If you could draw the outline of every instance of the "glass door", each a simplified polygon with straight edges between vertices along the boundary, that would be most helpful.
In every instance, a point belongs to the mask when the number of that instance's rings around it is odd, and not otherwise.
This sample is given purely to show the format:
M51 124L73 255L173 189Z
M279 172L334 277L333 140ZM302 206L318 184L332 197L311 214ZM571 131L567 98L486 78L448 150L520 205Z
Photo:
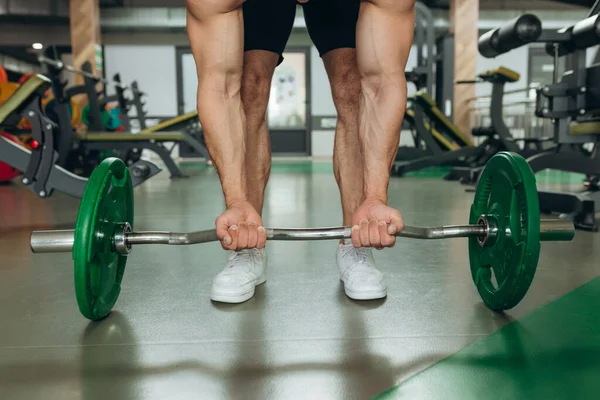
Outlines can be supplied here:
M284 60L276 69L272 80L267 115L267 121L271 137L273 153L310 155L310 130L309 126L310 116L309 97L310 99L310 76L309 49L305 48L288 49L283 54Z
M283 53L284 61L276 68L271 85L267 114L267 122L271 139L272 153L279 155L310 155L310 108L308 99L310 99L310 64L308 48L292 48ZM180 115L194 111L196 107L197 76L195 64L189 47L177 48L177 57L178 111ZM180 148L181 157L198 157L191 148Z
M195 63L191 51L182 52L180 56L180 71L178 71L181 78L181 84L178 90L178 102L178 110L180 115L191 112L196 110L197 84L198 83Z

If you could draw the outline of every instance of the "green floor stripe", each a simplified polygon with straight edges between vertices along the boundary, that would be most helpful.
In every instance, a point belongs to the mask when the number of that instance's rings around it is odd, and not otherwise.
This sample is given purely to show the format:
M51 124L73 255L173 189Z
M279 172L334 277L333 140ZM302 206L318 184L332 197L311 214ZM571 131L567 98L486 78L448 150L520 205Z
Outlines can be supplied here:
M435 399L456 400L484 399L488 400L503 399L600 399L600 281L599 277L531 313L520 320L509 324L494 333L430 367L394 388L376 396L373 400L408 399Z

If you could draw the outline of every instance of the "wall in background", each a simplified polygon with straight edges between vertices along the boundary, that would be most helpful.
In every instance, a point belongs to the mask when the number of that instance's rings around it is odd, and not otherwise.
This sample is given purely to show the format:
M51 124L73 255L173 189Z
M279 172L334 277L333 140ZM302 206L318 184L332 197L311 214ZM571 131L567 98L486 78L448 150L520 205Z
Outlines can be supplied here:
M147 94L146 100L146 109L149 116L163 116L168 117L177 115L177 94L175 46L171 45L105 45L105 69L106 77L111 79L115 73L120 73L122 81L125 85L129 85L133 80L137 80L141 90ZM110 87L108 92L112 94L114 89Z

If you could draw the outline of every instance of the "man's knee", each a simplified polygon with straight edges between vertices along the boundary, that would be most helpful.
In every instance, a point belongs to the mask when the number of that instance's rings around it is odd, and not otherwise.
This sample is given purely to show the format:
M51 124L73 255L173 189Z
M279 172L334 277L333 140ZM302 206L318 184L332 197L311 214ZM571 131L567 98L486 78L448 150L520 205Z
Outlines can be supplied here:
M356 51L353 49L337 49L325 54L323 58L330 82L333 100L338 114L338 118L343 120L349 117L356 116L361 85L359 72L356 59Z
M356 113L358 109L359 97L361 85L359 77L352 74L351 79L345 82L342 80L332 82L332 90L333 100L339 116L343 119L357 115Z
M268 105L271 83L278 57L270 57L264 53L265 58L256 56L259 54L247 54L252 52L247 52L244 58L244 64L242 76L241 97L247 115L264 115Z
M357 67L355 65L339 69L336 74L330 77L331 81L332 98L338 114L338 118L342 120L349 118L356 117L358 108L359 98L361 87L361 82Z
M263 75L244 71L242 80L241 93L242 101L247 114L261 114L265 112L268 104L270 89L270 80Z

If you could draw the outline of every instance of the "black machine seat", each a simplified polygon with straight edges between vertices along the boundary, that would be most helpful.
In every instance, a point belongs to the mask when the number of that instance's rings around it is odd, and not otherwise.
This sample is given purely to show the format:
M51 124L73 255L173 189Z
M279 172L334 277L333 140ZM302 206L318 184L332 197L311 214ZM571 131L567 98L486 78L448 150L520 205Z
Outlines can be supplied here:
M18 116L17 123L22 117L18 115L24 107L26 107L29 103L32 97L36 95L43 95L46 90L51 87L51 81L42 75L34 75L22 84L0 107L0 125L4 125L8 122L10 117L14 116Z
M498 68L484 72L478 75L479 78L487 82L496 83L510 83L517 82L520 78L520 74L517 72L509 69L505 67L498 67Z
M472 136L475 137L493 137L496 133L493 127L476 127L472 129Z

